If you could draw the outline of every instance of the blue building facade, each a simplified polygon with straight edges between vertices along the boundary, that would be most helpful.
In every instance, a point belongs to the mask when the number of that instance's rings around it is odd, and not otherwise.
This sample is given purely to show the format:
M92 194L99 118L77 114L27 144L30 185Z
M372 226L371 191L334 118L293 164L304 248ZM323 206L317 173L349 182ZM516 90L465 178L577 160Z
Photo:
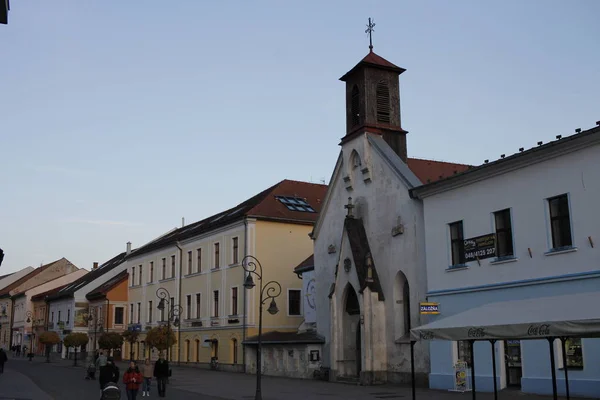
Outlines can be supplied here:
M428 294L428 301L439 303L441 314L430 318L430 322L443 317L453 315L487 303L539 298L596 291L600 291L600 270L594 272L570 274L559 276L460 288L450 291L433 291ZM548 341L544 340L527 340L495 343L497 388L513 387L527 393L552 395L550 352ZM590 339L582 338L581 343L582 366L568 367L569 388L571 396L596 397L600 394L600 339ZM461 355L458 342L443 341L430 341L431 370L429 378L431 389L454 389L454 365ZM477 391L493 392L493 375L491 345L488 341L474 343L475 379ZM560 342L556 339L555 348L557 383L559 395L565 395L565 385L563 364L560 353ZM600 305L582 305L582 307L594 307ZM468 370L468 382L470 382L470 370Z

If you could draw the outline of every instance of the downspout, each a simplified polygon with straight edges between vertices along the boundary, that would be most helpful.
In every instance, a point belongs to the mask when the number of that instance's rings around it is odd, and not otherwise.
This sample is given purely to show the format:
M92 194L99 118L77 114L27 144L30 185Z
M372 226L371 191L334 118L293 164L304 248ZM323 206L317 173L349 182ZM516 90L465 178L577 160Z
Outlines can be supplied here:
M247 290L243 289L243 307L244 311L243 315L242 336L243 334L242 343L242 352L243 372L246 373L246 356L245 349L246 345L244 343L246 339L246 335L247 325L246 327L247 319ZM244 218L244 257L248 256L248 223L247 218ZM242 267L243 281L245 283L245 273Z
M182 268L183 250L180 246L179 240L175 244L177 248L178 248L180 252L179 256L179 277L178 281L179 285L178 290L178 305L181 306L181 302L182 280ZM178 337L177 341L178 351L178 356L177 365L180 366L181 354L181 316L180 319L180 326L178 326ZM175 305L171 305L172 308Z
M10 301L10 305L11 319L9 327L9 348L12 348L13 344L13 333L12 328L14 321L14 302L11 296Z

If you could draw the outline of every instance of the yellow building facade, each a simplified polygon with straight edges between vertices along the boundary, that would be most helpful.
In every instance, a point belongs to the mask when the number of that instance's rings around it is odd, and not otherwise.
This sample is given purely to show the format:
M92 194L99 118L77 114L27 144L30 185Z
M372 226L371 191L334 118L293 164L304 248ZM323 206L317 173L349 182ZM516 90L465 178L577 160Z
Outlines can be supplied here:
M170 360L207 366L213 360L217 361L220 369L242 370L244 363L243 340L258 333L260 282L256 275L252 275L256 286L249 290L243 289L247 274L242 265L245 256L250 255L257 258L262 266L263 284L273 280L281 285L281 294L275 298L279 311L275 316L266 312L269 302L264 305L263 332L276 331L296 331L303 320L301 295L302 282L293 271L293 267L309 256L313 250L309 235L321 201L325 194L326 186L294 181L283 181L236 207L196 223L177 229L133 251L126 262L129 275L128 310L130 327L141 330L139 345L134 345L135 359L158 358L158 353L144 345L145 332L152 327L170 323L178 341L170 350ZM287 199L315 205L291 209L285 205ZM164 311L157 309L162 295L166 298ZM176 317L179 323L173 327ZM130 350L126 345L125 354Z

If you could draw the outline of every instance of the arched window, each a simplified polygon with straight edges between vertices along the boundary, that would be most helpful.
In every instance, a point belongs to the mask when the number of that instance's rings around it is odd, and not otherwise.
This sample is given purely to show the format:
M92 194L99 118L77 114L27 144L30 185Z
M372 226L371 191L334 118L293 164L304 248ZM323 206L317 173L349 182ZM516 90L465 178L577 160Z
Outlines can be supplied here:
M186 362L190 362L191 360L191 349L190 342L191 341L187 340L185 342L186 361Z
M357 86L358 85L354 85L351 94L351 118L352 126L357 126L360 122L360 110L359 112L360 107L359 90Z
M390 124L390 95L389 88L387 82L382 80L377 83L376 90L377 119L377 122Z
M200 350L201 348L200 341L201 340L197 339L195 341L195 346L196 352L195 357L195 361L198 362L200 361Z
M361 161L360 156L356 150L353 150L351 154L350 159L351 166L353 170L361 167Z
M238 339L234 338L231 340L232 350L232 364L237 364L238 362L238 351L237 340Z

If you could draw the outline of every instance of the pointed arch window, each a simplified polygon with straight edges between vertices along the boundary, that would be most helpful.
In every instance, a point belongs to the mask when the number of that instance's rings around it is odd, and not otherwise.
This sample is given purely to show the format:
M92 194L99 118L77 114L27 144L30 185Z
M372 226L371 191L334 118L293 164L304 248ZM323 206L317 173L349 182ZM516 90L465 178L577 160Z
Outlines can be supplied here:
M357 126L360 122L360 110L359 112L360 105L359 90L357 85L354 85L352 89L351 96L351 118L352 126Z
M390 93L388 85L386 81L382 80L377 83L376 90L377 121L377 122L389 124L390 122Z

